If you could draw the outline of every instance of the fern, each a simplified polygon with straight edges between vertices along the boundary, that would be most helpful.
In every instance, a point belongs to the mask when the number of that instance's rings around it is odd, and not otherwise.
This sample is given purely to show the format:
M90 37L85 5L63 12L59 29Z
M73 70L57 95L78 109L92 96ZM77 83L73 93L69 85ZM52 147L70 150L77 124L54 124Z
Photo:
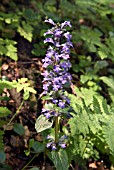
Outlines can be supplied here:
M94 112L98 114L102 114L102 112L100 104L98 100L94 97L93 98L93 106Z
M101 152L104 152L104 148L107 148L110 153L114 158L114 125L113 108L107 104L106 100L102 97L95 97L94 95L93 99L93 101L90 105L86 105L85 100L83 99L80 101L81 105L76 103L77 101L77 99L73 100L70 101L72 101L71 104L73 107L74 111L75 112L71 113L73 117L69 120L70 129L71 133L70 135L73 137L75 148L77 147L77 154L80 154L81 157L85 158L87 157L88 147L88 137L91 144L92 155L88 155L90 156L94 155L94 146L98 148ZM102 145L99 145L99 143L102 143ZM71 98L73 99L74 97L73 98L71 94ZM75 98L78 98L76 95ZM81 134L81 138L80 140L80 136ZM97 155L98 157L98 152ZM76 113L75 111L76 109Z
M105 125L103 125L103 136L106 142L108 147L109 147L110 150L112 155L114 156L114 118L112 114L109 118L109 119L106 123L105 121Z

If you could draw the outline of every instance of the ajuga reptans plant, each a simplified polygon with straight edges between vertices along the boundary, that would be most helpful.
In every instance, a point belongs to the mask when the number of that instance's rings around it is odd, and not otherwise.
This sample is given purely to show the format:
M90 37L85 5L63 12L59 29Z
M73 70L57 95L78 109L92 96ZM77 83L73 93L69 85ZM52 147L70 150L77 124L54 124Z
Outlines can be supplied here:
M54 137L50 135L47 136L47 140L48 140L47 144L47 148L52 148L50 149L55 150L59 147L64 148L66 148L66 143L67 137L65 134L61 134L60 131L59 124L60 120L64 118L68 118L69 116L70 101L68 97L67 98L66 88L70 86L71 84L71 76L68 72L71 66L71 64L69 60L70 56L70 48L73 47L71 40L72 35L71 37L70 33L66 29L67 27L71 27L70 21L66 21L60 24L58 23L54 23L52 19L48 19L44 21L52 25L52 28L47 31L44 35L46 38L43 43L48 43L49 45L45 58L42 60L43 64L44 72L41 74L44 76L43 81L43 88L44 92L42 93L46 96L49 96L48 100L46 100L46 105L47 106L42 109L42 115L43 113L47 120L53 120L54 123L55 133Z

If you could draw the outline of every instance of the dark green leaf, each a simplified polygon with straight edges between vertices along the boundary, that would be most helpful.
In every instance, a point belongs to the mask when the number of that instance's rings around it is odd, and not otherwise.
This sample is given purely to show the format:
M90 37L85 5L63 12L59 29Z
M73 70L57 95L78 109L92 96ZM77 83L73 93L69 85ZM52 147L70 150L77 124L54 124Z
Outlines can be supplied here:
M3 163L5 161L6 157L5 153L3 152L5 151L0 151L0 163Z
M45 145L43 143L35 141L32 146L32 148L33 148L35 152L39 153L44 152Z
M20 124L16 123L15 123L13 128L16 133L20 135L23 135L25 131L24 127Z

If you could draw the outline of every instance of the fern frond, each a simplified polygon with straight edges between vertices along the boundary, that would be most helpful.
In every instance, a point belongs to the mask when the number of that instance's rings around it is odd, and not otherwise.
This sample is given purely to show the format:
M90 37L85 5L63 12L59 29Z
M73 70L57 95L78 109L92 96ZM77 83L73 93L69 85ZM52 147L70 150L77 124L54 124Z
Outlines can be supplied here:
M101 112L101 107L99 102L97 98L95 97L93 97L93 109L95 113L99 114L103 114L102 110Z
M103 135L106 142L108 146L111 151L113 156L114 156L114 119L113 114L110 118L110 120L106 123L107 124L103 126Z

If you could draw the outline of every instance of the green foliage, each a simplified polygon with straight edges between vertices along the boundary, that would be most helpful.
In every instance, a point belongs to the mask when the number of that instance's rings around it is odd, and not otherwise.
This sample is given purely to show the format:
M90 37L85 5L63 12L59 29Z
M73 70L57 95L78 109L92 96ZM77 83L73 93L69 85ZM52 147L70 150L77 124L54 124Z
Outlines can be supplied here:
M65 170L63 169L68 170L69 164L68 163L68 159L67 152L65 150L61 149L58 151L52 151L51 154L51 158L53 162L55 167L56 167L57 170Z
M107 104L106 100L102 97L98 95L97 97L93 96L92 102L86 103L85 102L89 96L88 97L87 95L85 100L84 97L79 99L79 97L78 96L70 95L71 99L71 105L74 111L71 113L73 117L69 120L69 122L71 134L69 134L73 140L76 154L80 154L80 156L84 159L88 159L86 158L92 157L97 159L99 156L99 152L103 153L108 151L113 157L114 159L114 150L113 146L114 132L113 124L114 120L113 116L112 107ZM97 150L93 149L97 146ZM91 93L91 90L87 90L90 91ZM76 101L78 100L79 102Z
M30 153L34 151L34 153L39 153L44 152L45 146L46 145L42 143L37 141L34 141L34 139L30 139L29 142L29 146L28 150L25 150L25 154L28 156Z
M22 79L18 79L18 81L15 80L11 82L6 80L0 80L0 94L2 94L4 89L5 88L9 89L16 88L18 93L19 92L22 90L24 91L23 95L24 100L27 100L29 97L29 93L36 93L36 92L31 86L30 88L30 83L26 82L29 80L26 78L20 78ZM7 117L7 116L12 113L11 112L7 107L2 107L1 105L0 110L0 128L2 128L4 124L5 125L6 125L8 120ZM3 163L4 159L5 161L4 144L3 139L4 135L4 131L6 130L2 129L0 131L0 163ZM24 128L21 124L15 123L13 128L16 133L20 135L24 135ZM0 98L3 100L6 98Z
M0 107L0 119L1 117L0 122L0 127L1 129L4 124L5 126L6 121L2 120L2 118L7 117L11 112L8 108L4 107ZM3 152L4 150L4 146L3 139L4 131L2 130L0 130L0 153ZM2 154L0 154L0 155L1 155ZM3 158L4 160L4 157Z

